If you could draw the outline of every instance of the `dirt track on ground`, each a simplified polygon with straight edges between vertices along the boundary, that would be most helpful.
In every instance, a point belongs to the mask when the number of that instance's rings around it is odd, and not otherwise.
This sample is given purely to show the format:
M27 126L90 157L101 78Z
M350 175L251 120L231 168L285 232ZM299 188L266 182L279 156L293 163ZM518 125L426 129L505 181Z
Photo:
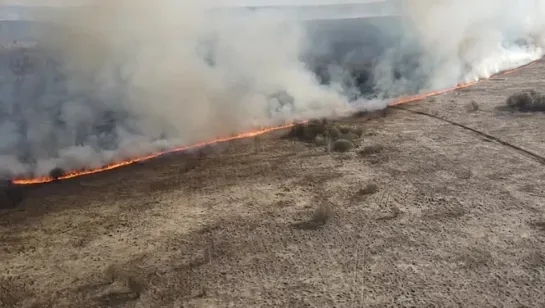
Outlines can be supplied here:
M513 91L530 88L539 90L545 87L545 61L509 76L401 107L429 114L430 116L392 108L385 117L343 120L364 127L363 143L349 153L327 153L324 148L274 136L261 139L258 152L252 139L211 148L206 155L173 155L126 168L31 189L18 208L0 211L0 302L6 307L469 307L538 307L545 306L545 168L542 161L485 136L493 137L545 157L545 114L512 114L497 109ZM323 225L304 227L318 209L328 219ZM378 184L379 192L362 194L360 190L370 184ZM479 134L439 119L443 118L487 134ZM374 153L361 152L367 146L377 146Z

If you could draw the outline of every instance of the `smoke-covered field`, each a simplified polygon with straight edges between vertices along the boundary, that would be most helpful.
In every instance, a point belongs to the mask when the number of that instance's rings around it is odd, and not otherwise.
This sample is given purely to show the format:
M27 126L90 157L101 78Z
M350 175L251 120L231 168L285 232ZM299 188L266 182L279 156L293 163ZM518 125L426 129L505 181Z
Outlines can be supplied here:
M433 1L409 1L401 8L402 16L343 20L302 21L294 14L238 10L212 15L209 10L215 4L213 0L186 3L170 0L151 5L146 1L96 1L84 6L45 11L32 10L33 25L9 26L10 39L31 39L37 47L4 47L1 52L0 119L0 177L8 177L46 175L57 167L67 170L97 167L115 161L175 146L184 145L255 128L303 119L341 115L355 109L377 109L386 107L388 98L447 86L488 76L501 70L515 67L541 57L543 38L541 1Z

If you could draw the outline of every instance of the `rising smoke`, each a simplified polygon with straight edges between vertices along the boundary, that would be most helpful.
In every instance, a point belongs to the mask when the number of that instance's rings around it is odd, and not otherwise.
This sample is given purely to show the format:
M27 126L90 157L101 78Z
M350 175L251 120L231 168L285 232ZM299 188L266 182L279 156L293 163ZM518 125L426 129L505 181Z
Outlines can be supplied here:
M322 54L321 46L311 39L307 27L294 16L272 12L225 11L210 10L218 1L184 1L168 0L152 3L144 0L94 1L89 0L77 7L33 11L32 16L38 25L30 32L38 47L29 49L30 61L26 61L19 51L16 56L9 54L11 69L2 68L4 81L0 87L0 177L47 175L55 167L66 169L89 168L175 146L185 145L262 126L274 125L299 119L343 114L353 108L384 108L388 97L452 85L523 64L541 56L541 11L533 7L534 1L515 2L482 0L476 4L467 0L433 1L429 0L407 1L402 8L405 16L403 27L382 29L383 34L402 38L397 45L382 50L373 61L366 83L373 91L364 93L361 89L363 85L347 72L347 54L327 65L328 81L321 80L308 60L312 54ZM47 61L39 60L33 53L47 55ZM359 46L350 52L364 52ZM363 45L378 44L376 40Z

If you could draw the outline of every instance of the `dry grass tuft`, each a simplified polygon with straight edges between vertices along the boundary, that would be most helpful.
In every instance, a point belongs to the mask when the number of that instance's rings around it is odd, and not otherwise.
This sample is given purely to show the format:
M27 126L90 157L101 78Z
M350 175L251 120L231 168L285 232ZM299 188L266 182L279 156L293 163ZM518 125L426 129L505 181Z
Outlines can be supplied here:
M327 145L327 142L325 138L322 134L318 134L315 138L315 145L318 146L323 146Z
M400 209L396 206L391 206L390 209L390 214L376 218L378 219L375 220L380 221L386 221L393 220L399 217L402 213L401 209Z
M358 194L361 195L369 195L377 193L379 191L379 187L378 185L374 183L369 183L371 184L368 184L363 188L358 191Z
M338 139L341 135L341 133L339 129L336 127L334 126L329 128L328 133L329 137L333 139L334 140Z
M145 281L140 278L136 270L131 270L122 268L112 265L111 265L106 268L104 272L104 276L107 282L112 284L117 282L121 284L126 288L125 292L115 292L130 295L129 297L134 298L138 297L147 289L147 285Z
M320 134L324 135L327 130L327 120L312 120L305 124L300 124L293 127L290 132L289 136L297 139L301 141L309 142L313 142L317 135Z
M536 91L532 89L530 90L524 90L513 94L508 97L506 103L506 108L510 110L524 112L545 112L545 95Z
M470 112L475 112L480 110L480 107L477 102L473 100L473 101L470 102L467 107L467 111Z
M333 142L331 146L331 150L335 152L347 152L352 149L354 145L353 144L351 141L344 139L338 139Z
M366 146L361 150L359 152L360 156L366 156L379 154L383 152L384 151L384 147L382 145L376 144L378 145L372 145Z
M352 132L356 135L356 136L361 137L363 136L364 130L361 126L357 126L355 127L354 127Z
M359 138L360 137L356 134L352 132L347 132L349 133L343 134L341 135L339 139L343 139L348 140L353 142L358 140Z
M315 230L323 227L332 216L333 212L330 206L323 204L316 208L309 220L302 222L296 223L293 225L296 229L309 230Z
M350 133L352 129L351 128L350 126L346 125L342 124L344 125L339 125L338 127L340 132L342 133L340 134L346 134Z
M360 140L364 132L363 128L357 125L339 124L331 123L326 120L312 120L305 124L296 125L289 133L289 137L305 142L313 143L317 146L323 146L330 142L333 144L338 140L343 139L352 141L350 149L353 147L354 143ZM340 148L342 152L342 149L348 147L345 145L341 145Z

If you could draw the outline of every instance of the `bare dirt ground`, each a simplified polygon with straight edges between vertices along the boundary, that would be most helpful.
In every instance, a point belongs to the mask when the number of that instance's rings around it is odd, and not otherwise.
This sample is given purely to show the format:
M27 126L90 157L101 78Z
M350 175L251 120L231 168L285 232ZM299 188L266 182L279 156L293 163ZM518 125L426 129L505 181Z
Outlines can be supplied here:
M259 153L252 141L221 145L205 156L176 155L113 171L33 188L17 208L0 212L0 303L7 307L545 307L545 167L538 159L485 136L432 117L394 108L385 118L344 120L364 127L362 144L348 153L326 153L324 148L274 136L261 140ZM545 113L519 114L498 110L510 93L527 88L539 90L545 86L545 61L511 75L421 102L402 106L462 124L545 157Z

